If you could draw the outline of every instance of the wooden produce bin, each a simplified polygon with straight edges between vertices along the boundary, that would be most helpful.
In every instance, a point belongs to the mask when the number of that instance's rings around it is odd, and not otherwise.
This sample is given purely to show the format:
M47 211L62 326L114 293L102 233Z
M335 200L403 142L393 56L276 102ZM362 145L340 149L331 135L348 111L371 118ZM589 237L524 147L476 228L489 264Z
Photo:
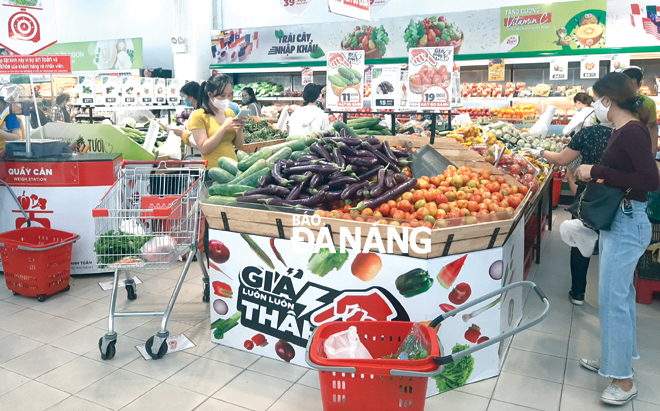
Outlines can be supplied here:
M286 142L286 139L276 139L278 140L273 140L262 142L255 143L245 144L241 150L248 154L251 154L255 152L264 147L270 146Z

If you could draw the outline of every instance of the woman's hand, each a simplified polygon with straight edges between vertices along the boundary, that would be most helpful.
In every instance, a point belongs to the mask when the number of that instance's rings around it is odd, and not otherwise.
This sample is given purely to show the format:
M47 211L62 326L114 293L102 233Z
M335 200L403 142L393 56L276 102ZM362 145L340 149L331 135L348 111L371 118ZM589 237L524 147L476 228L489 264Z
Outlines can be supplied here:
M244 125L245 125L245 119L236 117L227 117L222 125L222 126L226 131L233 130L235 131L242 130Z
M579 180L586 182L588 182L592 180L591 173L592 165L580 165L576 171L576 175Z
M184 131L180 129L173 129L171 130L176 136L181 137L183 135Z

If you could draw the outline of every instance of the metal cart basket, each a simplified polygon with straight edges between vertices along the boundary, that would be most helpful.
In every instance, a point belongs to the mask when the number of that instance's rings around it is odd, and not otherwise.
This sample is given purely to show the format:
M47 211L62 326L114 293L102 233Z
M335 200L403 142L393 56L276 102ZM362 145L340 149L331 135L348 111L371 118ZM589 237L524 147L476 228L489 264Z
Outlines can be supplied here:
M208 284L208 274L199 252L199 234L201 215L199 200L204 181L206 161L183 162L179 161L156 162L140 161L124 161L118 179L93 210L95 225L95 247L98 265L115 271L108 320L108 332L98 341L102 359L107 360L114 357L117 334L114 330L114 318L130 316L162 316L160 331L146 341L145 351L154 359L162 358L167 352L168 320L194 256L201 266L205 284ZM167 270L184 255L188 256L165 311L142 311L116 312L115 308L120 271L126 275L126 287L128 300L137 299L135 280L131 277L130 270Z

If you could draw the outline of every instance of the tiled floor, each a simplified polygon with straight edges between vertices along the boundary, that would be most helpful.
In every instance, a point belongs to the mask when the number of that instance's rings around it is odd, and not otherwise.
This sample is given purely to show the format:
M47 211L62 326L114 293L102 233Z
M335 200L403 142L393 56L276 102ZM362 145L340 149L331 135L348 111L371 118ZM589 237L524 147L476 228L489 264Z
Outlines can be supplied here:
M207 304L201 302L201 274L197 265L193 264L169 327L172 334L183 332L198 345L186 351L169 355L158 361L145 361L133 346L144 342L158 328L157 321L149 318L123 318L117 321L119 339L115 359L105 362L100 359L97 343L106 326L109 292L102 292L97 282L108 277L88 276L72 278L70 291L40 303L34 299L12 296L0 278L0 410L42 410L73 411L119 410L234 411L242 410L295 411L322 410L318 378L314 371L216 345L210 342ZM543 243L542 265L534 265L529 278L540 285L551 301L552 309L548 318L533 329L515 337L503 370L499 377L466 386L427 400L427 410L454 409L465 411L577 410L582 411L606 409L598 400L608 381L582 369L577 360L583 356L596 357L600 352L597 302L597 256L592 259L586 301L584 307L572 307L566 296L570 281L567 246L560 239L558 229L567 213L558 211L554 229ZM642 411L660 411L660 300L651 305L638 305L638 339L642 360L635 363L639 399L619 409ZM163 309L182 267L155 276L151 273L137 274L145 284L138 287L139 299L130 304L132 309ZM543 309L537 297L531 295L525 306L526 317L530 318ZM120 297L119 308L128 303Z

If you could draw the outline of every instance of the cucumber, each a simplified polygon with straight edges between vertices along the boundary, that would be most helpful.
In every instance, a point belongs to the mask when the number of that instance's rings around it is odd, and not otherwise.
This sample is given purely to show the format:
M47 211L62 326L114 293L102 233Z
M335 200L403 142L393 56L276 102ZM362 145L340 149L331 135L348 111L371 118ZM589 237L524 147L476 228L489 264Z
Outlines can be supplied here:
M223 184L227 183L233 180L235 176L223 169L219 167L213 167L208 172L209 177L214 181L218 183Z
M347 87L347 81L351 81L346 79L339 75L333 75L328 77L328 79L332 85L334 85L341 88Z
M268 168L264 168L246 177L238 182L237 185L245 186L249 186L253 188L256 188L258 181L259 178L264 175L270 175L271 171Z
M218 166L222 169L226 171L234 176L238 173L238 162L228 157L221 157L218 161Z
M289 159L292 153L292 149L288 147L284 147L267 159L267 164L270 169L274 164L277 159L281 159L285 160Z
M220 205L224 205L231 204L236 202L236 198L227 196L213 195L208 198L205 202L207 204Z
M333 126L335 130L340 131L344 129L346 133L349 137L358 138L358 134L350 127L346 125L343 121L338 120L336 121L335 121Z
M270 157L273 153L273 146L267 146L252 154L242 160L238 164L238 169L241 171L246 171L257 162L262 159L265 160Z
M290 136L286 138L287 142L290 142L299 140L305 142L306 146L311 146L313 143L318 141L318 138L315 136L306 135L308 136ZM291 147L294 152L299 150L295 149L299 146L296 145L293 147Z
M347 80L346 83L350 84L350 82L352 82L354 77L350 70L344 67L340 67L339 69L338 67L338 74L342 77Z
M360 84L361 80L362 79L356 78L354 78L352 82L352 85L355 86L359 84Z
M352 74L354 78L358 79L360 82L362 78L362 73L359 72L353 69L348 69L348 71Z
M243 192L253 189L255 187L243 185L227 184L213 184L209 189L210 196L239 196Z
M301 139L298 139L290 141L270 146L268 146L272 151L271 155L276 152L286 147L291 148L292 151L297 151L305 149L308 145L306 141Z
M392 133L390 129L386 128L379 130L380 131L380 135L387 136L392 136Z
M246 158L248 155L247 153L241 150L237 150L236 154L239 162Z
M380 117L366 117L364 118L352 119L347 121L347 125L356 129L380 129L376 127L372 127L379 124L381 120Z
M378 124L376 124L369 127L369 128L373 130L381 130L388 129L388 127L384 125Z
M304 150L296 151L291 154L290 159L296 161L301 157L310 153L309 148L307 148Z
M359 135L369 135L373 134L373 130L367 129L355 129L354 132Z
M229 184L236 184L241 180L267 167L267 162L265 159L261 159L256 162L248 169L231 181L230 180Z

